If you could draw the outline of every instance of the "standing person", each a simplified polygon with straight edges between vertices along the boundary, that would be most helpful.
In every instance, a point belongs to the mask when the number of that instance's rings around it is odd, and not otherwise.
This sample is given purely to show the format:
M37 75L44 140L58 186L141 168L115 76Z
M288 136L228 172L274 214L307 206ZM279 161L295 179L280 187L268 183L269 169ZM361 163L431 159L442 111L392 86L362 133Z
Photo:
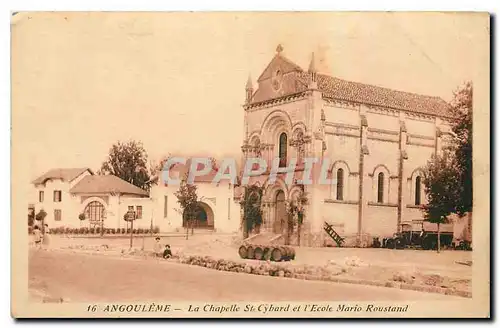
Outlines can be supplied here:
M35 247L38 249L41 247L42 238L42 234L38 226L36 225L35 225L33 230L34 240Z
M48 249L50 241L49 232L49 228L47 224L45 224L44 229L44 231L42 239L43 248L46 249Z
M160 242L161 240L160 236L155 238L154 251L155 257L160 258L158 257L162 257L162 246Z

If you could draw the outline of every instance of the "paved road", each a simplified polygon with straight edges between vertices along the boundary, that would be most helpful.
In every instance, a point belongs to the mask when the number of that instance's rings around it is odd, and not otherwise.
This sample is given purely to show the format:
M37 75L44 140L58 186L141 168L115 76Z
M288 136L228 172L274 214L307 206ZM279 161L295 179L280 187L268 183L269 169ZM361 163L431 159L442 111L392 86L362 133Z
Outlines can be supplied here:
M359 301L382 300L402 300L443 299L450 300L456 297L387 288L316 281L308 281L251 275L240 273L225 272L163 261L131 259L38 250L30 252L29 275L30 292L42 291L52 297L61 297L72 302L138 301L140 300L155 301L306 301L355 300Z

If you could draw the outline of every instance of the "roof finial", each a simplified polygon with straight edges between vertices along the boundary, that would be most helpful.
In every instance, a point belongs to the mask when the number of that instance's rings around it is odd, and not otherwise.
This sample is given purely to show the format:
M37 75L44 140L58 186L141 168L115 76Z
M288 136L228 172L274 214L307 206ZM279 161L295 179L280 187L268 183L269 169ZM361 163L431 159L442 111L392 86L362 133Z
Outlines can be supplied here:
M315 73L317 72L316 69L315 56L313 51L312 55L308 71L311 73Z
M283 53L283 46L280 44L279 43L276 49L277 54L280 55L281 53L282 51Z
M253 89L253 85L251 77L251 76L249 73L248 79L246 85L246 90L251 90Z

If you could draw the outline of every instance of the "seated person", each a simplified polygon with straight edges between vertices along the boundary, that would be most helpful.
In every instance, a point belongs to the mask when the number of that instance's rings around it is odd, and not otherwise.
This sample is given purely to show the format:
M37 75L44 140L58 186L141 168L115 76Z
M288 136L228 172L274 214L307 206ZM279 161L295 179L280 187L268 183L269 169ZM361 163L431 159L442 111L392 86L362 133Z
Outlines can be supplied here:
M172 253L170 247L171 246L167 244L166 246L165 244L165 248L163 252L163 258L167 259L172 257Z

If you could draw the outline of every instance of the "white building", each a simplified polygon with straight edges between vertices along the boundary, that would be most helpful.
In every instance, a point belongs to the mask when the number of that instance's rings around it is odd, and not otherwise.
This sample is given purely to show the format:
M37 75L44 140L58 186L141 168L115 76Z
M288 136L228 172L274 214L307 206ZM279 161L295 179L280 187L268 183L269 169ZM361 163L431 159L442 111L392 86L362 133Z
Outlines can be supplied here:
M50 228L61 227L80 227L84 226L91 227L120 228L127 226L127 222L123 219L124 214L131 208L138 213L138 220L134 222L134 227L150 227L152 217L150 200L147 192L117 177L109 175L105 176L95 175L89 168L58 168L49 171L33 181L34 189L31 197L36 213L43 209L47 214L45 222ZM86 219L82 221L78 218L81 213L85 214Z

